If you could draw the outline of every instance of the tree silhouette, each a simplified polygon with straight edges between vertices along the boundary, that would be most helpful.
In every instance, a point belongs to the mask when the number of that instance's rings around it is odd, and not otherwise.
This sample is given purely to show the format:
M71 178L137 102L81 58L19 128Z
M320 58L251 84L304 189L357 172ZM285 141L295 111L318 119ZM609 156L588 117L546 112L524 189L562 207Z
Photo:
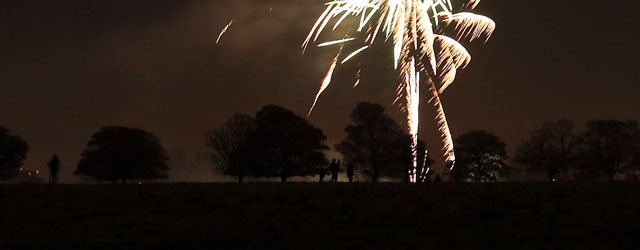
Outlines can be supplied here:
M572 131L574 127L572 122L566 119L562 119L555 122L545 122L541 128L537 129L530 134L530 138L521 145L518 150L515 159L518 162L526 166L528 170L537 171L543 171L547 176L550 181L555 181L557 174L567 170L575 159L577 141L577 137Z
M15 177L19 174L19 170L23 163L26 158L28 150L28 145L20 136L12 135L10 131L4 127L0 127L0 180L5 180L10 179Z
M166 179L169 168L167 164L169 158L165 150L161 145L159 140L155 135L140 129L124 127L104 127L92 136L92 137L86 148L83 152L75 174L92 177L100 181L109 181L113 183L120 181L125 184L127 180L134 179L148 180L155 179Z
M298 176L316 175L320 166L326 165L327 161L323 152L329 148L323 142L327 139L322 130L310 124L307 120L284 108L272 105L266 105L256 115L256 130L248 136L247 140L232 157L232 161L236 161L246 169L250 169L255 176L272 177L280 177L282 182L286 182L289 177Z
M640 129L636 121L595 120L586 122L587 130L580 135L579 158L580 159L579 166L583 175L590 175L604 173L611 182L614 179L615 175L638 167L638 163L640 156Z
M485 131L471 131L460 136L455 143L455 151L457 158L456 164L450 174L455 180L462 181L487 182L497 181L503 176L507 174L508 167L505 162L508 157L506 151L506 145L499 137Z
M347 126L345 130L347 136L343 141L336 145L336 149L343 155L346 162L350 162L356 165L360 165L364 174L370 176L373 181L377 182L381 176L404 177L407 170L407 164L405 156L409 147L407 137L393 120L384 113L385 108L378 104L361 102L353 110L351 114L353 124Z
M226 175L238 177L238 182L243 182L245 176L251 174L251 170L244 165L239 163L237 159L244 156L237 155L240 147L245 144L250 134L254 132L257 126L255 119L251 116L246 114L236 113L224 122L219 128L210 130L205 133L207 146L211 151L211 158L214 165Z

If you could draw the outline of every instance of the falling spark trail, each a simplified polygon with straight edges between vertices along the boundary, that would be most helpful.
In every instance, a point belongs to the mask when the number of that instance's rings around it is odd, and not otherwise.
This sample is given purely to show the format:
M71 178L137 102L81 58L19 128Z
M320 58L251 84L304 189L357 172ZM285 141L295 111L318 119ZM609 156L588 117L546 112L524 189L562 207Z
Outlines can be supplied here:
M342 64L346 63L348 61L352 58L354 57L361 52L368 48L368 46L365 46L353 52L346 57L345 58L341 63Z
M359 85L360 81L359 77L354 84L353 87L354 88L355 88Z
M323 43L317 45L317 47L324 47L334 45L341 44L355 40L355 38L346 38L344 39L336 40Z
M218 36L215 43L218 44L223 35L227 32L228 28L233 24L234 20L231 20L222 30Z
M326 8L314 24L302 45L303 54L310 43L315 43L320 35L325 29L335 30L345 23L346 18L353 17L359 18L356 30L364 35L362 40L363 46L348 54L340 63L345 63L374 44L379 33L384 35L384 42L390 41L393 45L393 66L398 71L400 80L397 90L396 102L403 104L402 110L406 113L408 129L411 138L413 164L409 172L410 182L417 182L417 174L426 175L431 169L424 170L420 173L416 173L417 163L417 149L419 122L419 109L421 101L421 88L427 88L426 95L430 97L429 102L436 107L435 117L437 128L441 136L446 164L452 168L455 162L452 137L440 95L454 82L458 70L469 64L471 57L460 41L488 40L495 29L495 22L487 17L469 12L454 12L454 8L451 0L332 0L326 3ZM320 44L319 47L341 44L340 51L332 63L310 110L309 115L317 103L320 96L329 85L343 48L346 42L359 42L355 37ZM480 0L464 0L464 4L460 5L465 11L472 10L479 4ZM360 69L359 67L354 88L360 83Z
M361 70L361 66L359 63L358 68L358 69L356 73L356 80L353 86L353 88L356 88L359 84L361 80L361 74L362 68Z
M330 84L332 79L333 73L337 65L339 56L340 56L340 52L338 52L337 56L334 58L332 63L323 81L322 82L320 89L317 94L315 98L314 102L308 113L308 117L311 114L320 96L326 89Z

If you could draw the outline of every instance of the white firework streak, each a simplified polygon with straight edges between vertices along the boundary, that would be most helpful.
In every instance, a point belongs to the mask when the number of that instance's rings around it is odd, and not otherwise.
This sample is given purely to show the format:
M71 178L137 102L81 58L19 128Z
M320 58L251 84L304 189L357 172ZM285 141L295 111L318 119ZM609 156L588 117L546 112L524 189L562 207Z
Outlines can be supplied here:
M218 44L223 35L224 35L232 24L233 24L234 20L231 20L222 30L219 34L217 38L215 43Z
M397 90L396 102L402 104L402 109L406 114L408 129L412 139L411 143L413 162L412 167L409 171L410 181L417 182L417 148L419 124L420 90L421 86L425 86L430 101L436 108L435 120L442 139L444 156L447 164L452 168L455 162L452 137L440 96L454 81L458 69L463 68L470 62L471 57L467 50L458 41L464 40L468 41L481 40L487 41L495 29L495 22L487 17L467 12L454 13L451 0L332 0L326 4L326 9L317 20L302 45L303 52L310 43L315 43L328 26L334 31L349 17L358 18L357 31L364 34L363 45L343 59L342 63L347 62L376 42L376 38L379 33L385 34L384 42L389 41L393 42L393 65L398 70L400 80ZM311 113L323 91L329 86L332 74L340 57L340 52L333 62L323 82L309 113ZM461 5L463 9L472 10L479 4L480 0L465 0L465 3ZM347 41L335 40L332 44L343 44ZM333 25L328 24L333 20Z
M344 39L336 40L322 43L317 45L317 47L324 47L334 45L341 44L355 40L355 38L346 38Z
M340 63L342 64L346 63L348 61L352 58L354 57L361 52L367 49L368 47L369 46L365 46L361 48L356 50L343 59L344 60Z

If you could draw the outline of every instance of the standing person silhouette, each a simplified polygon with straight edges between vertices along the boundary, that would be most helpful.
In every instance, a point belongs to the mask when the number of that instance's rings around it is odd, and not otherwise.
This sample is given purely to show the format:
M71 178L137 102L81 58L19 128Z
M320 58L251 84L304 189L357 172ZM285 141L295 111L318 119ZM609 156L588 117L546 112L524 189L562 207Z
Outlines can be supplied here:
M331 165L330 164L331 178L331 182L337 182L338 180L339 164L339 160L337 163L335 158L334 160L333 158Z
M319 182L324 182L324 180L326 173L325 166L321 166L319 169Z
M352 183L353 182L354 172L354 167L352 163L348 163L347 168L347 174L349 183Z
M53 156L49 163L48 168L49 166L50 177L49 182L53 184L56 184L58 180L58 175L60 168L60 161L58 156L57 155L53 155Z

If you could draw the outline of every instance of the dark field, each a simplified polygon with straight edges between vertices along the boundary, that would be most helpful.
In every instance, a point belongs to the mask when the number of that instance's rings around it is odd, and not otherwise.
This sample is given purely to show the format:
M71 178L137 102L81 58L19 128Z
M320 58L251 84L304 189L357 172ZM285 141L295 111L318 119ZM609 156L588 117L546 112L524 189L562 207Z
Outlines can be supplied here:
M417 185L391 184L346 184L266 183L262 184L187 184L40 186L36 185L0 185L0 249L276 249L583 249L638 249L640 229L640 185L634 183L482 184L439 184Z

